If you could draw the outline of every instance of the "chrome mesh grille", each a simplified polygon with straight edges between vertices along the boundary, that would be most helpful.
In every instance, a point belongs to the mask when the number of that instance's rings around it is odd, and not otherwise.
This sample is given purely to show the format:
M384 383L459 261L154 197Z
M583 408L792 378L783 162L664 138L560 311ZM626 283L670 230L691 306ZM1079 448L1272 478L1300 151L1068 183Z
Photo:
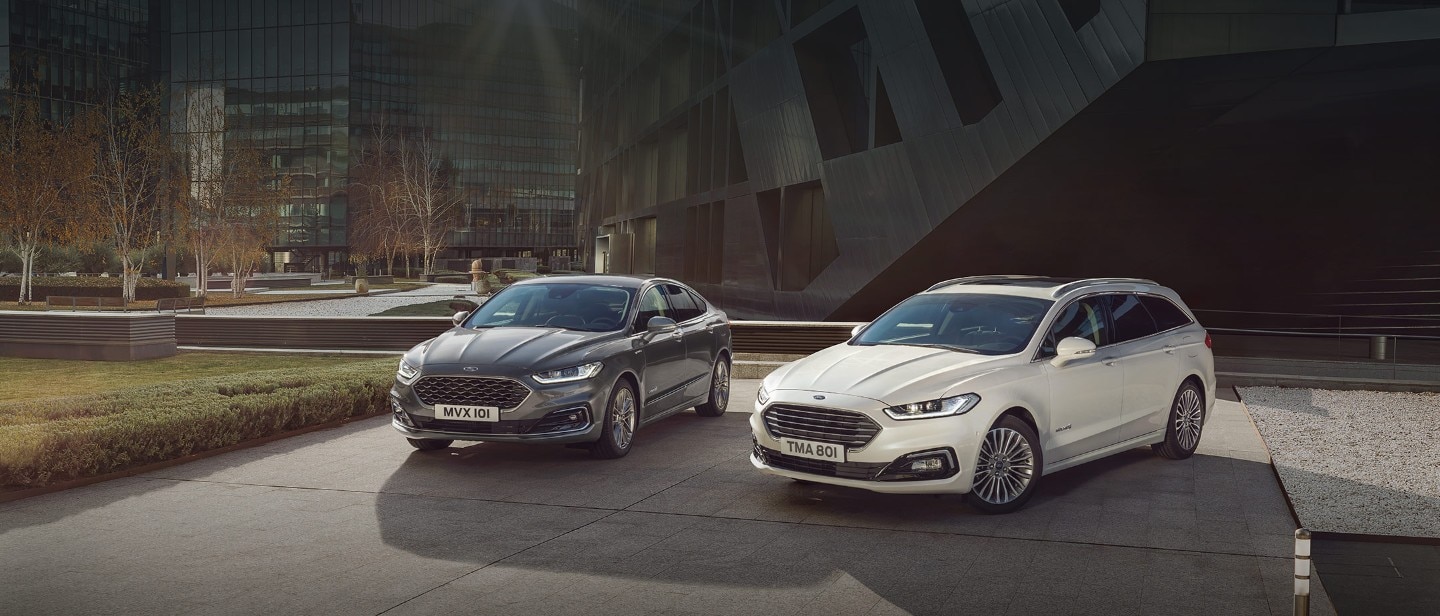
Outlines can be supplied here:
M763 415L767 427L772 436L814 441L845 446L849 448L860 448L869 443L882 428L872 420L859 412L804 406L782 405L776 404L767 409Z
M497 407L503 409L511 409L519 406L529 394L530 390L517 381L506 378L466 377L448 377L426 376L417 381L413 388L420 400L427 405L450 404Z

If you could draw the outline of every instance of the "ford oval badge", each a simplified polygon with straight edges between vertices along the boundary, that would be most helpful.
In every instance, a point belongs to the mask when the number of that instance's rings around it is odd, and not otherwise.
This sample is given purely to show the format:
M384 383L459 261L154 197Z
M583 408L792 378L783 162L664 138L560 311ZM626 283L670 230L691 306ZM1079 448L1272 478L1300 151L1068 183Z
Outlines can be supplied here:
M467 366L462 369L467 372L478 372L479 368L475 366Z
M823 395L812 395L813 399L818 400L824 400L827 398Z

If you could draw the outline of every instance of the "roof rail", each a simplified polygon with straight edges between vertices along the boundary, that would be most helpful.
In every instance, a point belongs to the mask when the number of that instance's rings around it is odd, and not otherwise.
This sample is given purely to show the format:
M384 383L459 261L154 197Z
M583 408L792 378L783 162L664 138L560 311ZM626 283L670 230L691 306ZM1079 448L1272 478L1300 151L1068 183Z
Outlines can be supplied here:
M1059 287L1053 292L1052 297L1058 298L1071 291L1094 285L1118 283L1129 283L1154 285L1159 286L1158 283L1152 280L1136 278L1092 278L1066 284Z
M982 284L1005 281L1044 278L1044 276L1028 275L986 275L982 276L973 276L956 278L940 282L933 285L926 289L927 292L947 286L959 284Z

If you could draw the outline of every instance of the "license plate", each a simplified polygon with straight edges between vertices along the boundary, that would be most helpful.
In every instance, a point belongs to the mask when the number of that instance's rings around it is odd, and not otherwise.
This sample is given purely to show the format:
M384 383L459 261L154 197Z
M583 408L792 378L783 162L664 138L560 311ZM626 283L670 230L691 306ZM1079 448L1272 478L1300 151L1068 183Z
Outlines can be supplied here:
M499 409L495 407L470 406L438 404L435 408L435 418L439 420L446 420L480 422L499 422Z
M819 442L783 438L779 439L782 453L798 457L836 462L845 462L847 449L843 446Z

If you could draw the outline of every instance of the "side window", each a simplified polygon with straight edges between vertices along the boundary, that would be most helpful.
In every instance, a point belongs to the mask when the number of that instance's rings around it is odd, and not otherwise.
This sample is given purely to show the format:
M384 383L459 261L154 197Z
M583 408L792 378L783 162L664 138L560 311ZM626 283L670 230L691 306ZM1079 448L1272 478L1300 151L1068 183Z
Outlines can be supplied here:
M687 290L692 300L702 315L709 311L709 305L707 301L695 291L691 290Z
M1141 338L1151 335L1157 332L1155 321L1141 302L1138 296L1131 294L1117 295L1108 296L1115 330L1113 337L1115 342L1124 342Z
M634 327L635 331L644 331L647 327L649 320L654 317L659 316L674 318L672 311L661 293L660 289L657 285L645 291L639 299L637 315Z
M699 317L703 312L694 302L693 298L681 287L671 284L667 284L662 287L674 311L673 318L678 322L684 322Z
M1092 297L1073 302L1064 308L1053 323L1048 336L1042 345L1041 352L1042 357L1054 356L1057 342L1067 337L1078 337L1090 340L1098 347L1110 343L1110 337L1101 297Z
M1189 324L1191 320L1181 309L1165 298L1154 296L1140 296L1140 300L1150 312L1156 322L1159 331L1166 331Z

